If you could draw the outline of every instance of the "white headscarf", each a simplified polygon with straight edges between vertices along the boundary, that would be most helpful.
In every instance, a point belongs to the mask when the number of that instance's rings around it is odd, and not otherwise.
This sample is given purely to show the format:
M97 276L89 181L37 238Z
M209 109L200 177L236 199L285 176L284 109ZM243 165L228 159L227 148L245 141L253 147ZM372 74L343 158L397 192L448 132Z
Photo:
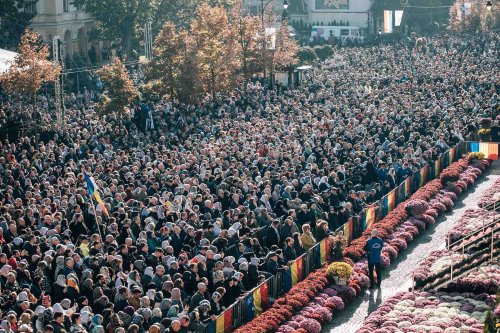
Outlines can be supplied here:
M66 287L66 277L63 275L58 275L56 280L55 284L60 286L62 287Z

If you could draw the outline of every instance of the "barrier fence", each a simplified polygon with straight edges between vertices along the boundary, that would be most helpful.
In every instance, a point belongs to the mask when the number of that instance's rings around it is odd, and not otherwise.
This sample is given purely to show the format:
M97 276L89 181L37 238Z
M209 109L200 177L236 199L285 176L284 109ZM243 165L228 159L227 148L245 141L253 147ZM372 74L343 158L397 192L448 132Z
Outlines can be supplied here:
M205 333L229 333L234 329L252 320L272 305L275 299L289 290L299 282L306 278L308 274L330 260L332 243L328 237L311 248L303 255L290 264L290 268L279 272L266 280L235 303L223 313L214 321L210 322L205 329ZM442 170L469 152L484 152L486 157L494 160L498 160L498 143L461 142L441 155L438 160L424 167L407 179L376 203L369 206L360 214L336 230L336 233L341 232L348 243L357 238L374 223L378 222L400 203L404 201L419 188L428 182L438 177Z

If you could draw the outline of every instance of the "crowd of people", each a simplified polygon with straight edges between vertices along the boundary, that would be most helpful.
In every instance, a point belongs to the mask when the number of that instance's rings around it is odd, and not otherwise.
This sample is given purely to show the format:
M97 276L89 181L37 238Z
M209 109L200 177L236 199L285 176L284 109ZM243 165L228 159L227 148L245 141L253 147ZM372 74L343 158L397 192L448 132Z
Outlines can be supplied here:
M143 101L143 105L132 106L125 119L97 117L92 101L68 103L64 130L50 131L12 141L7 138L0 143L0 333L35 332L51 333L202 332L207 324L267 277L289 268L288 264L422 167L460 141L476 134L480 117L496 118L499 112L500 72L500 35L493 33L462 38L449 35L433 37L410 53L404 44L337 50L333 59L313 68L300 86L279 90L264 89L258 81L249 83L246 94L239 90L212 100L209 96L194 105L184 105L171 100ZM31 107L6 100L0 104L0 124ZM105 210L90 200L84 173L92 176L105 205ZM133 117L148 108L148 118ZM48 98L39 107L51 107Z

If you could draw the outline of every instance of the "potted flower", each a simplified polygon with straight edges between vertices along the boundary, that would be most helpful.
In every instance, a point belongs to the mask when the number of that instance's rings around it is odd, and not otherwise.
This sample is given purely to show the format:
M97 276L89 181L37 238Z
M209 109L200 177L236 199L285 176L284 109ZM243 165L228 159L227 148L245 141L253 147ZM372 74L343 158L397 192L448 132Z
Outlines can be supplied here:
M480 136L480 141L490 141L490 139L491 127L493 122L491 118L481 118L479 122L481 128L478 132L479 138Z
M477 160L483 160L485 156L485 154L481 152L473 152L469 153L468 157L471 163L473 163Z
M353 268L348 264L343 262L334 262L328 266L327 271L328 276L329 276L334 280L337 285L347 285L347 281L351 276L353 272Z
M490 139L491 129L480 129L478 132L479 138L480 136L480 141L490 141Z

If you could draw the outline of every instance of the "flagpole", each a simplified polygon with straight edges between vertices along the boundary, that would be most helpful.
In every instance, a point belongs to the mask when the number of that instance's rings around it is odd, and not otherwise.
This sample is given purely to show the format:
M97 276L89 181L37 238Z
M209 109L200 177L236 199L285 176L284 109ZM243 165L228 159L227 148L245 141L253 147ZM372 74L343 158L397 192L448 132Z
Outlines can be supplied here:
M102 236L99 224L97 217L97 212L96 207L94 201L92 197L89 192L89 195L94 212L94 216L96 225L98 230L99 235L101 239L101 243L105 244L104 243L104 240Z

